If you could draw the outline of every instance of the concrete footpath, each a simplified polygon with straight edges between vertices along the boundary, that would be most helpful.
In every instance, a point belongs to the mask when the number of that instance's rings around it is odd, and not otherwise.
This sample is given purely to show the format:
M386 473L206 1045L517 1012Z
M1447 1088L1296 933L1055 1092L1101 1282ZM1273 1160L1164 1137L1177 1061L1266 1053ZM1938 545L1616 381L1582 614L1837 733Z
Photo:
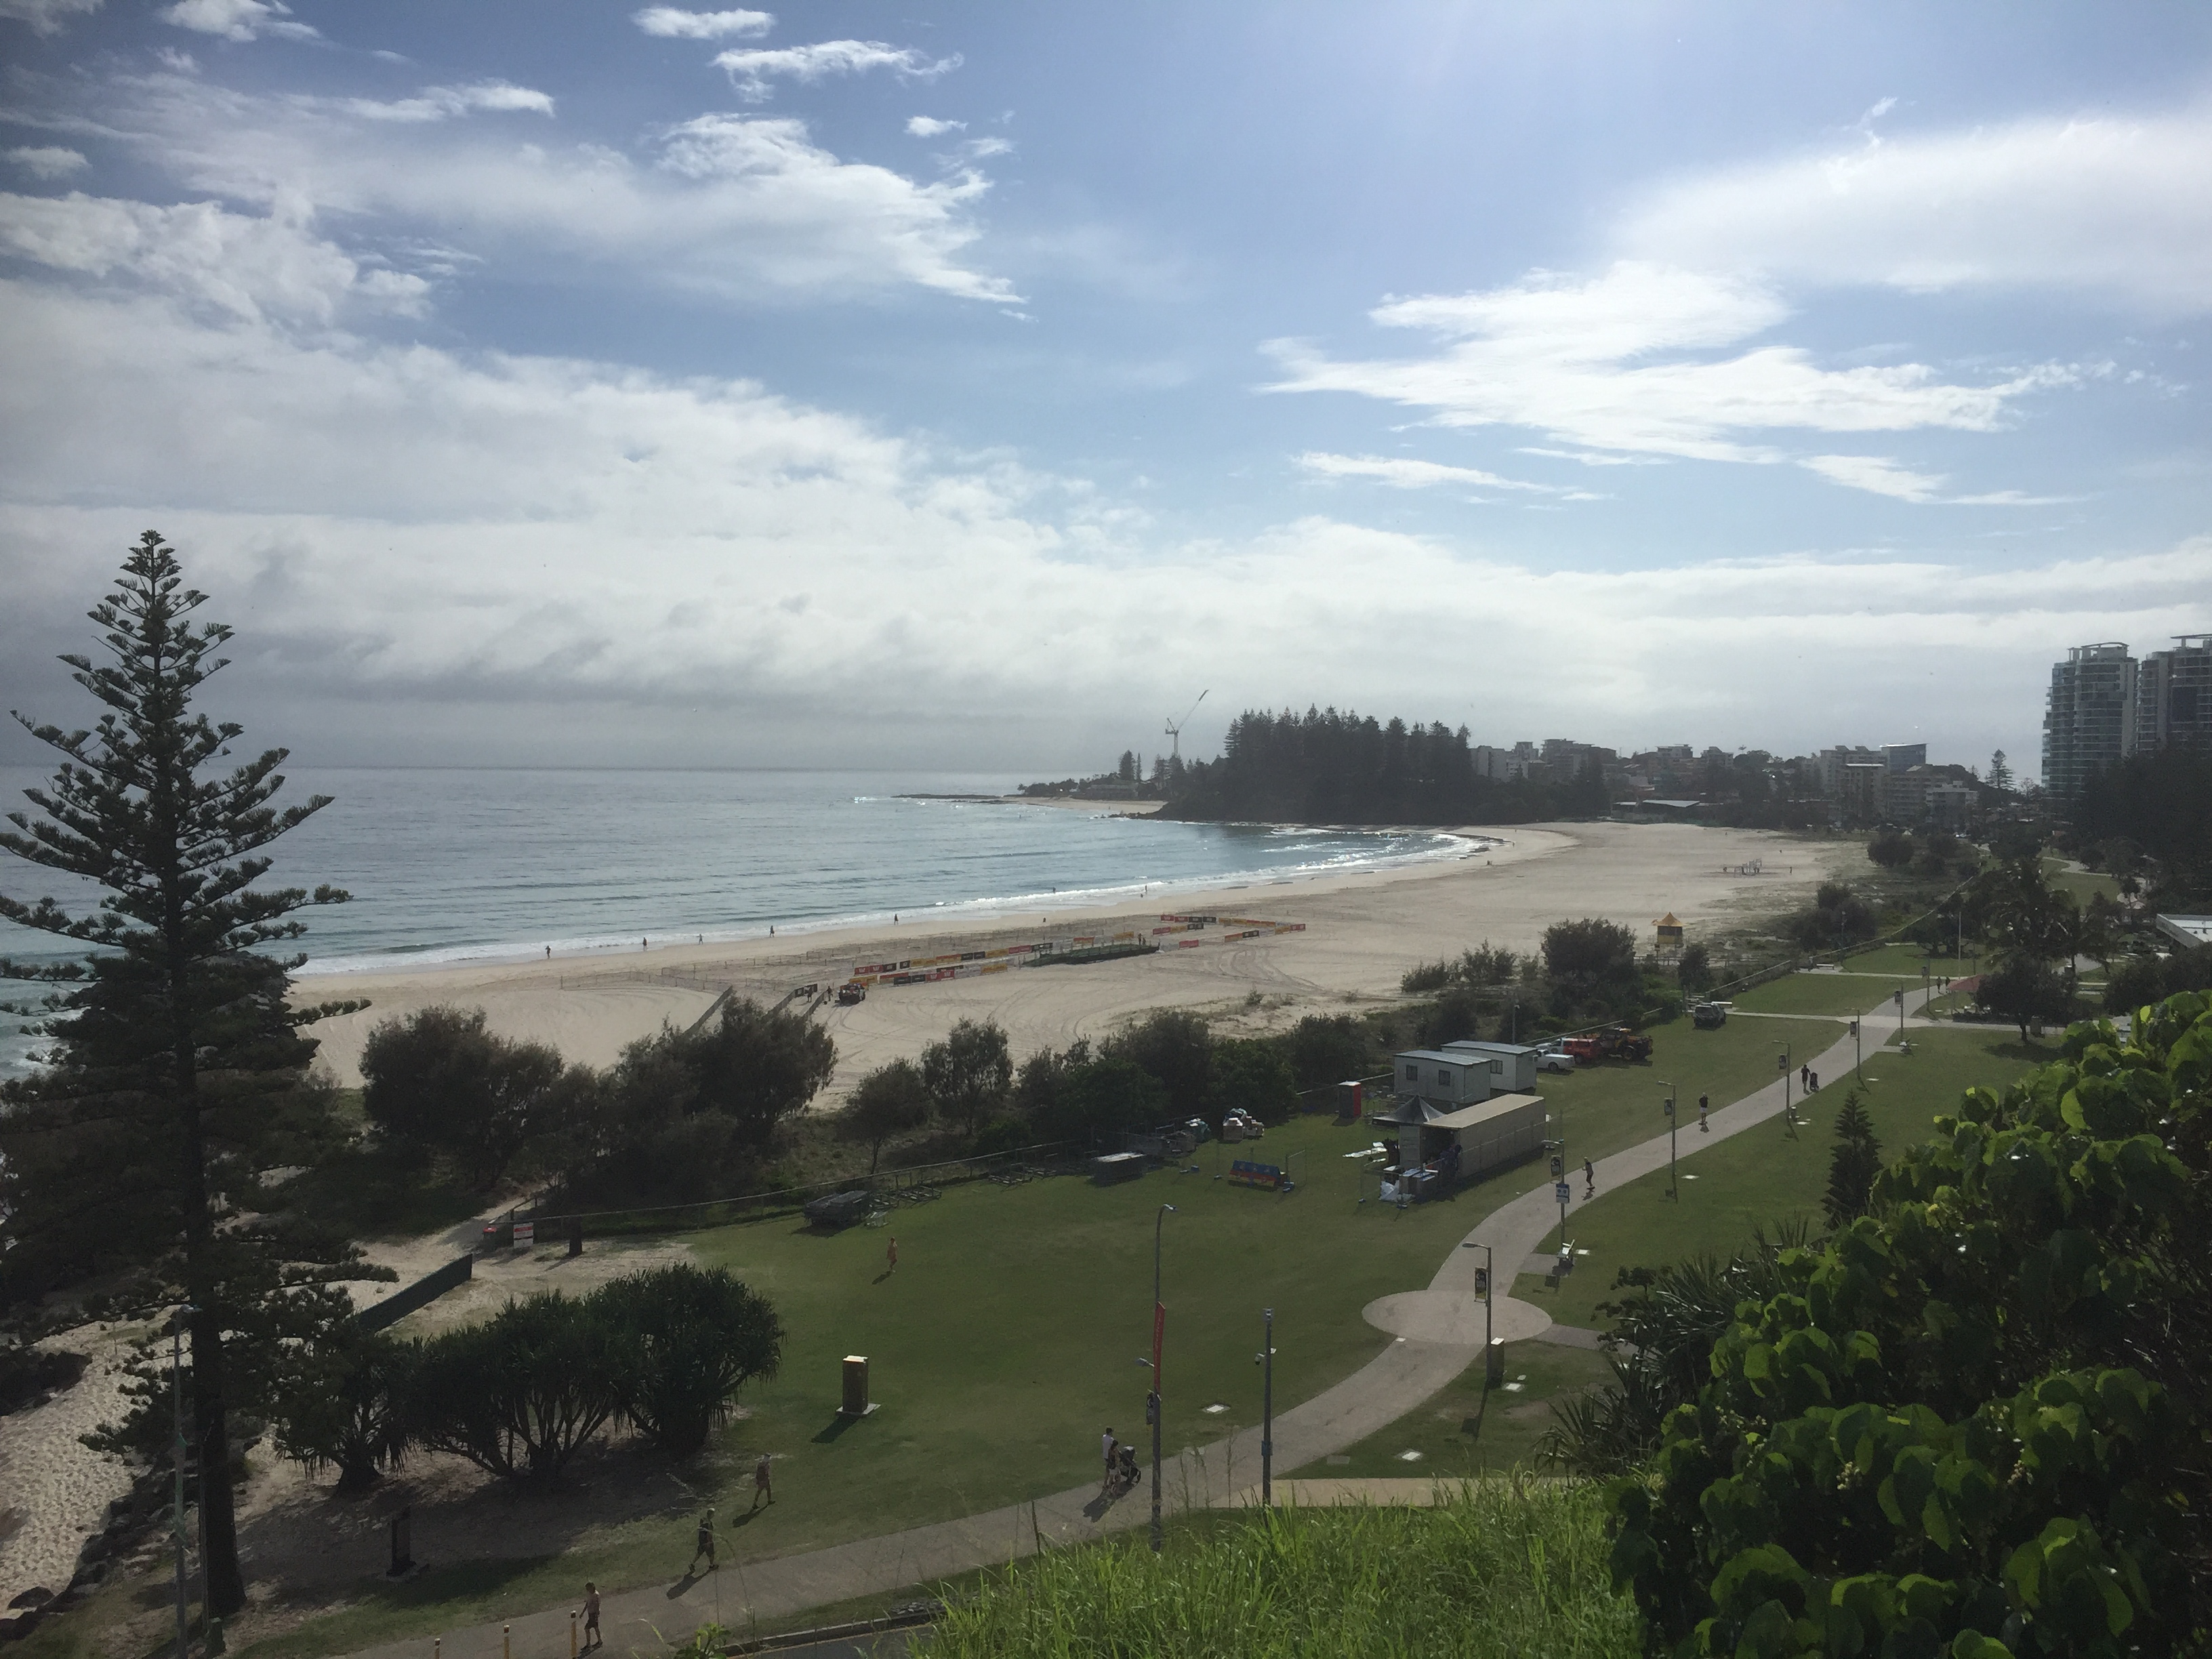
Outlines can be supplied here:
M1112 1503L1090 1484L1000 1510L787 1557L726 1566L698 1577L605 1596L601 1620L606 1655L659 1654L705 1622L719 1620L742 1638L759 1621L784 1620L811 1607L908 1587L1028 1556L1042 1548L1091 1541L1149 1522L1150 1492L1144 1485ZM1508 1202L1482 1219L1438 1268L1426 1290L1379 1298L1364 1314L1396 1339L1369 1364L1324 1393L1275 1417L1275 1468L1304 1468L1379 1431L1452 1382L1481 1353L1484 1309L1473 1295L1474 1270L1494 1260L1498 1289L1508 1289L1527 1259L1541 1249L1559 1214L1551 1188L1543 1185ZM1258 1483L1260 1431L1255 1427L1174 1457L1164 1471L1165 1508L1173 1514L1243 1502ZM571 1649L568 1607L443 1634L437 1659L566 1659ZM1780 1116L1785 1098L1780 1073L1773 1084L1710 1114L1708 1133L1697 1132L1692 1099L1678 1139L1681 1158ZM1595 1164L1600 1196L1667 1164L1669 1139L1663 1133ZM1490 1312L1499 1338L1540 1338L1553 1322L1544 1310L1501 1295ZM1819 1054L1791 1054L1789 1093L1795 1103L1799 1064L1838 1083L1850 1073L1855 1046L1848 1033ZM349 1659L432 1659L433 1638L417 1637L362 1651ZM1886 1037L1870 1017L1863 1037L1870 1052ZM1917 1011L1928 994L1908 993L1907 1007ZM1573 1160L1573 1122L1565 1124Z

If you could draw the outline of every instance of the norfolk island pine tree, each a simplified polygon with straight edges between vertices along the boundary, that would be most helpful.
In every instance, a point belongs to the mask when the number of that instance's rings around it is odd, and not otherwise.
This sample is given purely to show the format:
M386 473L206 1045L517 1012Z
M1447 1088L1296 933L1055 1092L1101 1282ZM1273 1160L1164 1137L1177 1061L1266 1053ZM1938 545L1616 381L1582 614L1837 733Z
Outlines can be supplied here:
M252 855L329 803L324 796L277 811L283 749L204 778L243 728L192 713L194 693L227 660L212 656L232 635L228 627L189 621L206 596L187 587L174 551L149 530L125 559L114 591L89 612L113 661L65 654L75 680L107 708L94 730L71 732L15 715L33 736L66 757L48 790L25 792L43 817L12 811L0 846L22 860L97 882L106 892L91 914L72 914L49 897L31 904L0 895L0 917L89 947L84 963L0 964L6 977L67 985L42 1005L66 1063L55 1073L78 1091L63 1109L138 1118L161 1153L163 1187L136 1195L149 1220L136 1265L189 1304L191 1407L199 1456L207 1608L216 1617L238 1611L245 1598L229 1479L226 1334L241 1322L266 1329L268 1310L234 1306L234 1285L299 1285L298 1275L261 1273L217 1228L222 1186L208 1154L213 1118L239 1105L228 1084L208 1087L212 1073L276 1070L297 1077L313 1048L291 1029L313 1016L288 1014L281 996L289 963L255 955L255 948L301 934L293 910L346 899L337 889L255 890L271 860ZM343 1276L359 1255L342 1242L293 1240L269 1245L276 1255L319 1256L324 1278ZM277 1296L295 1311L324 1314L310 1288L307 1296Z

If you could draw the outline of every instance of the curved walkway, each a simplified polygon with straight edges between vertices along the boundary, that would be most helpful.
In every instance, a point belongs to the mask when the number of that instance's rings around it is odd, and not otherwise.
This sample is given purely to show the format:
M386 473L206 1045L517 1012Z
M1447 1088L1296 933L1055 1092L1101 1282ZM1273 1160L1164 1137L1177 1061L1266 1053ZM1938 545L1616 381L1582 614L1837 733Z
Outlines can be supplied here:
M1117 1504L1107 1504L1090 1484L1027 1503L811 1552L726 1567L702 1577L605 1596L601 1618L609 1652L658 1651L714 1617L742 1634L751 1621L777 1620L827 1603L900 1589L1034 1553L1042 1547L1087 1542L1149 1522L1149 1495L1141 1486ZM1275 1417L1275 1467L1286 1471L1307 1466L1377 1432L1452 1382L1480 1354L1482 1317L1473 1280L1488 1245L1500 1287L1508 1286L1558 1222L1558 1205L1542 1185L1487 1214L1438 1268L1427 1290L1380 1298L1364 1312L1397 1339L1371 1362L1322 1394ZM1229 1504L1257 1483L1260 1433L1256 1426L1203 1448L1186 1449L1168 1466L1164 1484L1170 1513ZM566 1607L514 1619L509 1650L498 1623L444 1633L441 1659L567 1659L570 1635ZM1708 1133L1690 1133L1685 1156L1780 1115L1785 1085L1776 1082L1710 1115ZM1607 1193L1667 1164L1668 1138L1663 1134L1595 1163L1599 1186ZM1512 1340L1537 1335L1552 1323L1544 1310L1504 1297L1494 1309L1498 1335ZM1801 1058L1816 1072L1839 1079L1850 1070L1854 1042L1847 1032L1829 1050ZM432 1638L417 1637L364 1650L351 1659L428 1659ZM1877 1049L1890 1032L1864 1034ZM1916 1010L1925 994L1907 994Z

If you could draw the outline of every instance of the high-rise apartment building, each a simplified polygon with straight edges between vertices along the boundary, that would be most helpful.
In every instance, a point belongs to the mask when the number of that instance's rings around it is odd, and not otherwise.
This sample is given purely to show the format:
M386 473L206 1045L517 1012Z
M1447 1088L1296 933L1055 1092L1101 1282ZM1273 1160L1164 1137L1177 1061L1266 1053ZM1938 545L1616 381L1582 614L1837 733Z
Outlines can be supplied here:
M2066 660L2053 665L2045 724L2042 771L2045 791L2063 800L2077 796L2090 778L2135 752L2138 665L2124 642L2106 642L2069 648Z
M2173 648L2151 653L2137 665L2134 728L2135 749L2147 752L2173 744L2212 753L2212 634L2176 636Z

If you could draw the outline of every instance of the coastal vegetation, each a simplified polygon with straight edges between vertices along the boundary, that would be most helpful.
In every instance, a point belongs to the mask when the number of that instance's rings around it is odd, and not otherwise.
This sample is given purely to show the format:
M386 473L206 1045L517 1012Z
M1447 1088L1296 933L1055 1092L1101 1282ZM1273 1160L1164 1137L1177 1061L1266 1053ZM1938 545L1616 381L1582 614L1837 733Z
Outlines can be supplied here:
M64 656L75 679L105 710L91 731L23 722L64 760L50 787L26 793L40 816L15 812L0 845L16 857L101 889L94 908L0 897L0 916L83 947L82 959L0 964L7 977L56 987L38 1007L50 1045L45 1068L0 1095L0 1304L15 1312L97 1273L102 1309L127 1318L180 1317L189 1338L190 1452L197 1466L208 1611L228 1616L246 1600L233 1505L233 1422L265 1411L286 1351L314 1341L351 1312L334 1280L371 1275L352 1243L270 1200L270 1172L310 1158L329 1135L328 1095L306 1080L315 1045L297 1029L328 1009L299 1012L286 1005L289 961L260 952L300 936L301 907L343 902L343 891L260 887L271 860L261 851L328 803L322 796L280 809L282 749L226 766L239 727L194 712L198 690L222 667L229 628L191 620L205 596L187 586L173 550L149 530L125 561L112 592L90 611L105 654ZM113 1450L167 1451L168 1382L149 1342L133 1368L131 1415L102 1441Z

